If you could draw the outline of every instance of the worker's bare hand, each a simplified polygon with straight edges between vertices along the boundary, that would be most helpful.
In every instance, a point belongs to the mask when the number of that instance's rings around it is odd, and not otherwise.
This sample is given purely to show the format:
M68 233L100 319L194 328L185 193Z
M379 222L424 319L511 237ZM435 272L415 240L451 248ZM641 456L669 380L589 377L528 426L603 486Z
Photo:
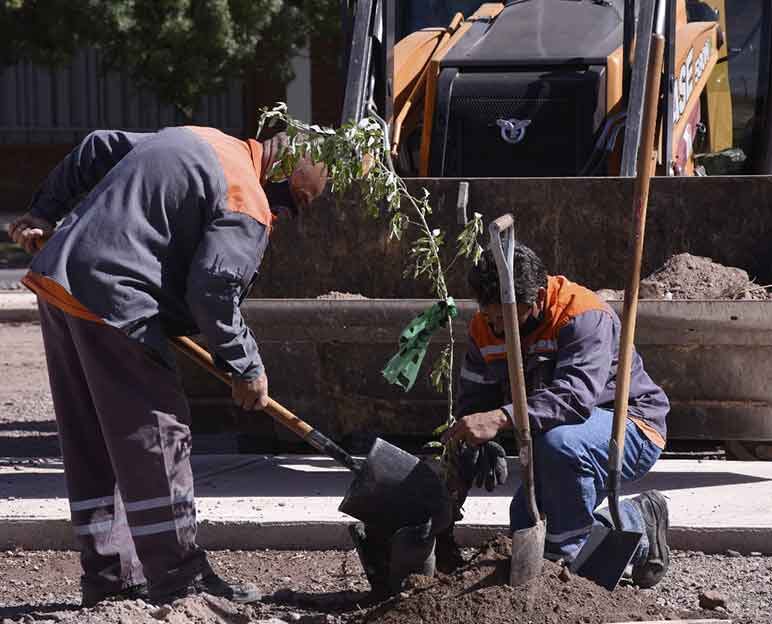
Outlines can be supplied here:
M254 410L256 411L264 409L268 404L268 376L264 373L258 377L249 381L234 377L232 381L232 396L236 404L243 409L249 411Z
M49 237L52 233L54 228L53 224L46 220L38 217L35 217L27 213L13 222L8 229L9 236L14 242L23 248L27 253L32 255L37 251L39 243Z
M509 422L508 416L500 409L487 412L481 412L468 415L460 419L444 434L442 440L444 444L450 441L462 441L471 446L478 446L493 439L501 429L508 428Z

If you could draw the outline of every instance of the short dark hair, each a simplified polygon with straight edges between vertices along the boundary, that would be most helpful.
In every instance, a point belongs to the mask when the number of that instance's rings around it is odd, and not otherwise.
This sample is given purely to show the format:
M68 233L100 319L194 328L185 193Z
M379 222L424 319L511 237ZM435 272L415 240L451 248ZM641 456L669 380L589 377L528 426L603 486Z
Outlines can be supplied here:
M537 301L539 288L547 288L547 272L541 259L529 247L515 240L514 255L514 279L515 293L518 303L529 305ZM483 306L501 302L499 278L494 258L490 250L486 250L477 265L472 267L468 275L468 283L478 304Z

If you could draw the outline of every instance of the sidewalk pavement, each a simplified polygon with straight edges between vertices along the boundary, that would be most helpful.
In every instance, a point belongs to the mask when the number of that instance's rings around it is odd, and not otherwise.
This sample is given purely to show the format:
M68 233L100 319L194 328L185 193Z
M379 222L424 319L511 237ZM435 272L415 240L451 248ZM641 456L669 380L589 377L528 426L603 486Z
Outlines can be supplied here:
M334 549L351 547L346 526L354 520L336 510L351 481L351 474L327 458L316 456L204 455L193 457L200 544L211 549L247 549L270 548ZM627 496L656 487L669 498L671 523L670 540L674 548L720 553L732 549L745 553L757 551L772 555L772 462L756 462L661 460L643 480L624 489ZM69 517L62 467L58 460L17 460L0 460L0 548L65 549L75 548ZM492 493L475 489L465 507L465 517L456 530L458 539L465 545L480 543L495 531L507 530L509 502L518 480L512 476L509 482ZM513 462L510 474L518 472Z

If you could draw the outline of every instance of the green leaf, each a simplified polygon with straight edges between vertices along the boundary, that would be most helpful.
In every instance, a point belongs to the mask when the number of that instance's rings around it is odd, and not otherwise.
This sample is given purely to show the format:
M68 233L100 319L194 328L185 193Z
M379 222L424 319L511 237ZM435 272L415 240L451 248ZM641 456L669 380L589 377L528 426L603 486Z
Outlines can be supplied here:
M450 423L446 422L437 427L432 431L432 435L435 437L439 436L443 433L449 429L449 424Z
M449 382L451 377L450 364L450 346L446 346L443 350L440 355L434 363L430 374L430 378L433 386L438 392L442 392L445 387L445 384Z

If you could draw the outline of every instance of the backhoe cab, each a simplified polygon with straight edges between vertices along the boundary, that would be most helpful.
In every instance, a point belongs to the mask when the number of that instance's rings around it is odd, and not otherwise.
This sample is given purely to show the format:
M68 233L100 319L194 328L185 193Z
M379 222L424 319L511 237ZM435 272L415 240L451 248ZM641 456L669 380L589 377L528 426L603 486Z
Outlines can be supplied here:
M659 175L701 175L707 172L695 156L733 149L733 115L727 58L728 49L723 0L516 0L505 3L482 3L465 0L432 1L360 0L355 3L351 25L347 82L343 121L355 120L375 111L387 124L394 162L400 174L411 176L452 177L541 177L633 175L640 132L645 71L648 64L650 33L655 30L665 37L666 44L659 133Z

